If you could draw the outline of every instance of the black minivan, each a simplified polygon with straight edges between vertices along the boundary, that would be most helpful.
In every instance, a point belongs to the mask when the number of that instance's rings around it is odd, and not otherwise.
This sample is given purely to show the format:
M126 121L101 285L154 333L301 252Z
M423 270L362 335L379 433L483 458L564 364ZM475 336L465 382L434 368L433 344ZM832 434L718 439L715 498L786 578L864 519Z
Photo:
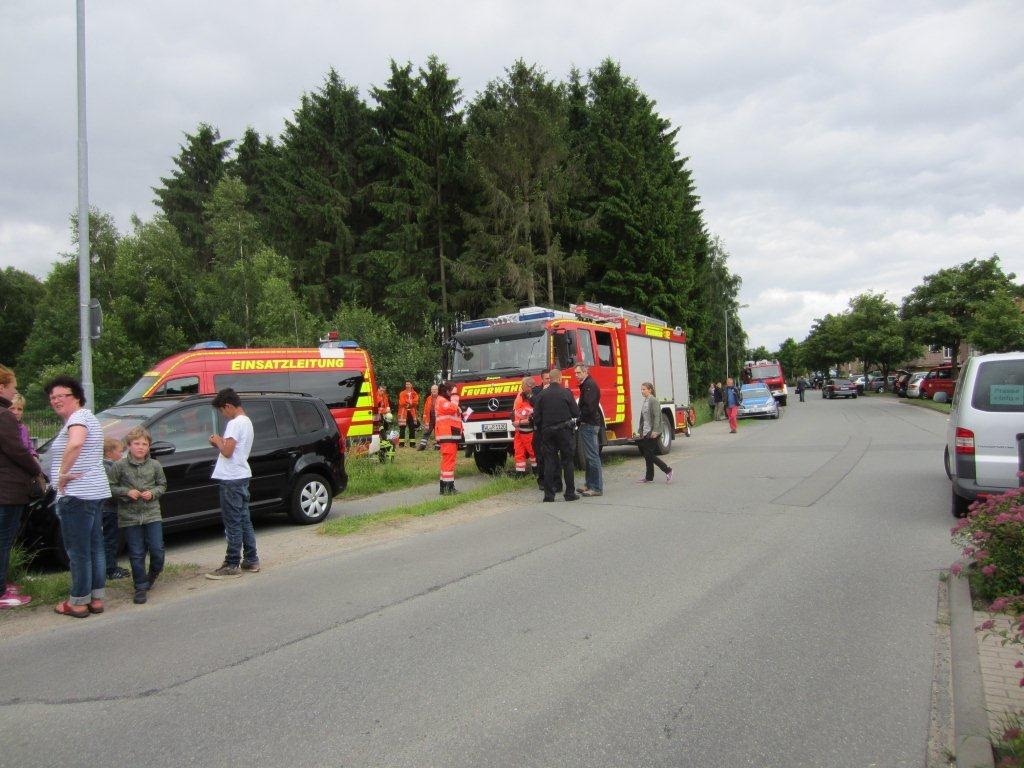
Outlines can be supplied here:
M310 395L284 392L239 392L244 411L254 425L254 442L248 459L253 475L250 484L250 507L254 517L260 513L285 512L296 524L312 524L324 520L330 512L333 497L345 490L347 483L337 424L323 401ZM122 438L134 427L143 426L152 434L151 455L163 465L169 487L160 501L165 532L220 522L218 486L211 476L218 453L209 443L210 435L224 433L224 419L211 405L213 394L139 399L120 404L96 414L106 437ZM30 552L50 551L65 562L58 521L53 506L53 492L31 505L22 538ZM40 460L45 470L49 470L50 462L43 445Z

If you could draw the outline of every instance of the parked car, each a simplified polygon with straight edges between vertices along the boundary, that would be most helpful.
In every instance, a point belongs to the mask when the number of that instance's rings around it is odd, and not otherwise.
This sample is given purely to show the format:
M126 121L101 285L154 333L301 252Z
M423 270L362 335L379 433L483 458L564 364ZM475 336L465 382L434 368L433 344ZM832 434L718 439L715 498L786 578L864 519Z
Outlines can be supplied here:
M950 400L953 398L956 382L952 377L952 364L945 364L931 368L920 385L920 398L925 399L933 399L937 392L945 392Z
M971 501L982 497L1001 494L1020 485L1019 473L1024 467L1024 352L971 356L962 368L952 403L947 430L947 441L944 457L945 469L952 482L951 511L956 516L966 516Z
M856 398L858 394L857 388L855 383L849 379L841 378L826 379L826 381L822 389L822 397L825 399L834 399L838 397L849 397Z
M254 441L248 460L254 474L250 483L251 513L284 512L297 524L319 523L330 513L333 497L348 486L337 423L322 400L309 395L282 392L239 393L245 413L253 421ZM123 438L132 427L143 426L152 434L151 454L163 466L169 486L161 501L165 532L220 522L218 483L211 478L218 451L209 444L209 435L223 433L224 419L211 406L213 395L177 396L130 400L96 414L106 437ZM22 538L31 551L49 551L66 562L52 493L32 506ZM41 461L45 469L51 466L43 445Z
M741 386L742 402L738 411L738 418L759 417L769 417L775 419L779 418L779 405L768 386L763 383L751 383Z
M893 385L893 392L899 397L908 397L907 389L914 376L919 375L919 379L923 377L926 372L904 372L897 377Z
M914 372L908 382L906 388L906 397L909 399L917 399L921 397L920 387L922 383L927 375L927 372Z

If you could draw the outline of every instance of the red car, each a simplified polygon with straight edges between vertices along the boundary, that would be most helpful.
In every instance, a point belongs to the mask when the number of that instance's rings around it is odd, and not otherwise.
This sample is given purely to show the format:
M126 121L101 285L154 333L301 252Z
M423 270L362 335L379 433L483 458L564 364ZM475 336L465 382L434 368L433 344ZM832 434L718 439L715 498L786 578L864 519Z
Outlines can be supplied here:
M943 364L930 369L926 377L920 383L920 398L925 399L934 399L934 395L938 392L945 392L948 399L952 398L956 382L953 376L952 364Z

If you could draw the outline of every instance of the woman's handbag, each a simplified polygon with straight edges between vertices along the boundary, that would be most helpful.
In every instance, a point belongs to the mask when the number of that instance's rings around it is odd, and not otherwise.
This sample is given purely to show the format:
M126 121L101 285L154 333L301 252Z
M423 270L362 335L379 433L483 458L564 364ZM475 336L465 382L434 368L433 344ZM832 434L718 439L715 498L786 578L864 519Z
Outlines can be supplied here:
M28 488L28 492L29 498L33 500L42 498L46 493L47 481L44 475L41 474L29 479Z

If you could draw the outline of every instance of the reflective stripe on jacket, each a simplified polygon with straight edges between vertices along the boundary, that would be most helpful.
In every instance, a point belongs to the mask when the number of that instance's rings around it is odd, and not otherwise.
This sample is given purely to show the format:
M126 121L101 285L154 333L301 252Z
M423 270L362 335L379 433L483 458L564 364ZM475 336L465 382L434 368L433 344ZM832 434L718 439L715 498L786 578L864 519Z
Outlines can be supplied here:
M457 442L461 440L462 432L462 423L456 395L451 400L439 395L436 399L435 411L436 427L435 437L438 442Z

